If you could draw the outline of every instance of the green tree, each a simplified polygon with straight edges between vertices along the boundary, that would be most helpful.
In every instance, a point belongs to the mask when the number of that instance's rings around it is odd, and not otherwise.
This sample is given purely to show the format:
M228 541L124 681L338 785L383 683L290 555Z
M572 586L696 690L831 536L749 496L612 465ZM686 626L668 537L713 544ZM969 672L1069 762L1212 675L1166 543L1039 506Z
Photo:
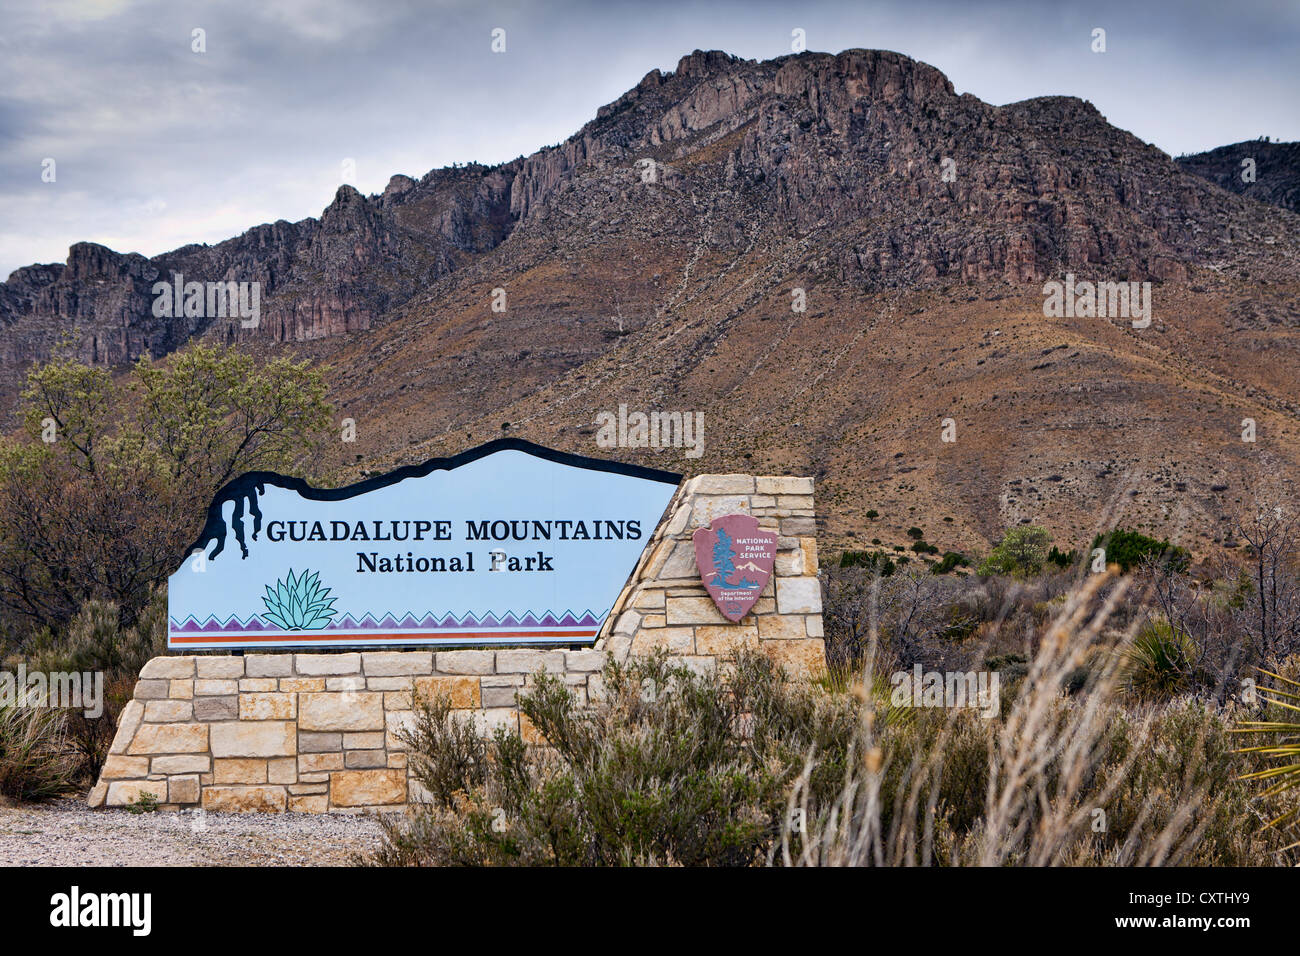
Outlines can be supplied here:
M117 602L130 624L152 585L163 579L195 533L202 515L189 506L189 498L167 476L160 461L134 437L100 438L93 460L68 444L0 442L0 604L30 625L57 628L66 623L86 601L96 598Z
M142 356L134 370L140 395L139 414L140 429L165 460L173 478L196 483L206 498L240 473L252 470L282 470L299 456L311 450L329 424L330 410L325 401L326 386L320 373L309 368L309 363L279 358L261 364L240 351L197 345L178 353L165 363L154 363Z
M63 442L68 465L92 473L96 465L96 444L105 434L105 427L111 415L113 385L110 373L106 369L89 367L75 361L63 360L32 367L28 375L27 386L21 394L24 425L31 437L44 443Z
M1004 574L1024 576L1036 573L1041 569L1046 559L1051 538L1050 534L1044 527L1029 525L1007 529L1001 542L993 548L990 554L980 566L979 573L983 575Z
M163 582L201 527L209 501L221 486L244 470L289 469L321 445L330 421L321 372L284 359L260 362L233 350L195 344L158 363L138 362L127 381L118 385L108 371L60 358L31 369L19 408L27 436L0 440L0 606L9 611L8 629L19 637L45 625L59 632L88 600L112 601L120 610L122 626L132 626L154 587Z

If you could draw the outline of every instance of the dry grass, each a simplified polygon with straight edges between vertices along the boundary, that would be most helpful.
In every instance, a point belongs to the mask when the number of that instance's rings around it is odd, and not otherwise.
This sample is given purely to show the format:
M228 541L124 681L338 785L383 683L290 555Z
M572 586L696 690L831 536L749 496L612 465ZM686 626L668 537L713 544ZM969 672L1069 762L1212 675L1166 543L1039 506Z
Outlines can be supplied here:
M66 737L66 717L63 711L37 706L8 706L0 708L0 796L22 801L42 800L62 794L71 789L78 762Z
M876 684L869 665L855 689L864 707L839 798L820 810L809 800L807 781L817 756L812 754L791 791L778 857L786 865L850 866L971 865L989 866L1238 864L1259 865L1288 861L1286 832L1269 828L1242 777L1250 762L1231 747L1227 731L1231 716L1188 697L1159 706L1134 704L1124 698L1124 662L1138 624L1118 632L1106 625L1129 589L1129 581L1097 574L1072 591L1045 630L1027 674L1000 719L983 720L966 711L947 710L924 742L903 739L893 726L881 726L879 695L862 690ZM977 815L962 810L953 772L975 778ZM1071 696L1062 690L1081 667L1087 670L1086 686ZM806 820L801 834L787 821Z

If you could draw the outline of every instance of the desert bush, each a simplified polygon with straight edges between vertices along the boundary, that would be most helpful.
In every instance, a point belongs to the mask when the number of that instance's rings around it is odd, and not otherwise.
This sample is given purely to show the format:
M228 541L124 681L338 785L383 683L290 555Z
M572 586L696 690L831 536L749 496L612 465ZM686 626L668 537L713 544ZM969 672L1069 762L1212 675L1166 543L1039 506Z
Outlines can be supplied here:
M949 551L944 553L941 559L929 567L932 574L946 574L958 567L968 567L970 563L969 559L964 554Z
M103 712L97 717L87 717L84 710L68 710L65 716L65 733L69 746L77 758L79 777L96 778L112 744L121 710L132 697L138 674L147 661L166 652L167 617L165 592L157 591L152 593L133 626L123 627L118 606L112 602L88 601L60 633L45 631L30 642L29 668L46 672L68 672L103 675Z
M1158 562L1176 571L1185 571L1190 563L1190 553L1185 549L1172 545L1169 541L1148 536L1134 530L1117 527L1108 533L1095 535L1090 549L1105 548L1107 563L1117 563L1123 573L1128 573L1146 563Z
M700 675L664 656L606 668L604 698L581 709L559 679L543 676L519 702L525 723L543 736L546 745L528 744L514 731L483 735L443 700L427 705L408 739L415 774L429 801L406 819L385 821L384 845L371 862L384 864L707 865L1253 865L1295 862L1288 828L1265 826L1249 779L1252 756L1233 750L1229 733L1236 711L1186 696L1155 706L1126 697L1126 662L1141 625L1119 633L1107 623L1130 581L1092 575L1058 604L1032 654L989 658L988 665L1009 677L997 717L973 709L896 706L869 650L862 668L809 685L784 680L764 657L743 654L719 673Z
M1028 525L1009 528L1000 543L994 547L979 569L981 575L1005 574L1019 576L1033 575L1040 571L1047 557L1050 534L1046 529L1038 526Z
M850 551L842 551L838 567L843 568L851 568L858 567L873 571L877 571L883 576L887 576L893 573L896 569L894 561L888 554L878 551Z
M1235 746L1231 735L1236 709L1219 709L1204 701L1187 695L1154 709L1111 710L1106 742L1107 756L1098 770L1095 788L1110 791L1109 799L1103 804L1105 829L1080 841L1075 862L1126 865L1142 862L1163 862L1197 866L1245 866L1295 862L1285 848L1295 837L1264 825L1253 790L1245 778L1252 764Z
M1167 699L1190 688L1196 663L1196 648L1186 634L1163 619L1151 618L1139 631L1125 653L1124 678L1129 689L1138 696L1147 699Z
M853 698L828 694L817 687L787 682L765 657L742 654L725 674L701 675L662 656L605 669L603 700L581 709L561 680L541 674L532 690L520 696L520 712L549 745L531 748L515 733L498 729L490 738L478 736L463 718L451 713L446 699L426 703L407 738L415 776L430 798L408 821L384 822L384 844L373 861L391 865L640 865L644 864L749 865L759 863L780 827L785 791L810 751L820 756L807 786L813 801L835 794L846 770L847 745L856 722Z
M978 622L964 599L961 581L931 574L929 568L901 569L890 575L874 574L866 567L832 567L822 571L823 608L828 662L833 667L861 668L871 640L879 642L877 653L884 669L905 668L920 660L945 660L954 653L953 641L969 635Z
M1077 550L1071 550L1067 552L1061 551L1057 546L1053 545L1050 549L1046 557L1047 562L1055 565L1060 568L1065 569L1072 567L1078 558L1078 554Z
M166 596L163 590L151 592L134 626L123 626L119 607L113 602L92 600L85 603L61 633L47 636L33 646L33 658L42 669L86 672L125 673L135 677L148 660L166 652Z
M969 711L922 714L916 722L881 732L866 705L851 747L852 759L839 798L810 815L801 833L783 828L779 859L797 865L1136 865L1149 864L1252 865L1291 861L1290 833L1263 825L1241 776L1250 766L1227 744L1231 715L1190 697L1156 708L1124 704L1121 666L1133 634L1118 635L1106 625L1112 608L1123 596L1124 580L1109 588L1098 575L1072 593L1045 631L1018 689L998 719L982 720ZM1062 698L1060 687L1083 667L1087 676L1077 695ZM802 776L790 793L790 807L804 806Z

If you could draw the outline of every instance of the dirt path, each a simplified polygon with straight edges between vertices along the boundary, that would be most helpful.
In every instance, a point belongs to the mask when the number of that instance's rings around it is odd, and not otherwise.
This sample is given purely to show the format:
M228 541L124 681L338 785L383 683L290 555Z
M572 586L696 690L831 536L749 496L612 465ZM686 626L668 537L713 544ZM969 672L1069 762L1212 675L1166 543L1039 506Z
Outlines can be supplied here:
M324 814L233 814L205 812L133 814L124 810L88 810L83 796L37 805L0 806L0 866L246 866L250 865L337 866L350 864L353 854L367 851L378 845L380 828L374 820L363 816Z

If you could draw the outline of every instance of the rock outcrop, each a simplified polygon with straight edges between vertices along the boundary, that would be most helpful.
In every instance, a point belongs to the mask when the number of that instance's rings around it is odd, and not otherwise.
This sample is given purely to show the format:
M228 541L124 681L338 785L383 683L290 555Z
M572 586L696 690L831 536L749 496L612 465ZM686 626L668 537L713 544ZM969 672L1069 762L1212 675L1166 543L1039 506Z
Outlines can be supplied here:
M1300 142L1275 143L1264 140L1253 140L1221 147L1202 153L1178 157L1176 162L1184 170L1207 180L1228 191L1300 213Z

